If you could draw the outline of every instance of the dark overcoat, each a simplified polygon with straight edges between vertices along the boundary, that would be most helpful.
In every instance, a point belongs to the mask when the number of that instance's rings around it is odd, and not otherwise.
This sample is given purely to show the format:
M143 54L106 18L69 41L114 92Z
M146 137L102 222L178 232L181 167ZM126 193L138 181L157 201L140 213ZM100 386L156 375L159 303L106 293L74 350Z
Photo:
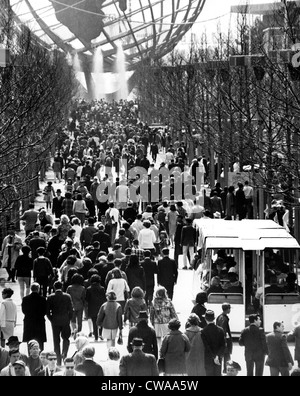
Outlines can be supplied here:
M35 339L40 342L46 342L47 340L46 334L45 317L47 311L47 307L46 298L42 296L35 292L34 292L23 298L21 307L24 315L23 340L23 342L27 342L33 339Z

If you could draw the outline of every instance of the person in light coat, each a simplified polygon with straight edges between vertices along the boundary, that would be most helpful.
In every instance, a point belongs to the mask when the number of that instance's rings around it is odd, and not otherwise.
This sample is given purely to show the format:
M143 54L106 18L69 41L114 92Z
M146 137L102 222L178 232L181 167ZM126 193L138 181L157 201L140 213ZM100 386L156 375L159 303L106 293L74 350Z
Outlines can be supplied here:
M11 281L15 282L15 264L17 259L20 254L20 251L22 247L22 240L16 233L15 227L11 225L8 231L8 235L4 238L0 254L0 261L2 261L2 268L5 268L8 273L9 277L8 277L7 281L11 280Z
M16 326L17 318L17 307L11 298L14 292L11 288L4 288L2 292L2 296L3 300L0 306L0 325L1 343L2 348L5 346L5 342L9 337L14 335L14 330Z

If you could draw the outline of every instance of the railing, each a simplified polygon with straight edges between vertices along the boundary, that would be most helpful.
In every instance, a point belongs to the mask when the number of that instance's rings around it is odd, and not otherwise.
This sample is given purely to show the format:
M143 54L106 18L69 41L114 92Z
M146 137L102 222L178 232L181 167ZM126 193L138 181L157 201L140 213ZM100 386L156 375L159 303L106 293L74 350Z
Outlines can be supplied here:
M244 303L242 294L224 293L210 293L208 297L208 303L212 304L216 303L217 304L223 303L225 302L231 304L242 304Z
M290 293L292 294L269 294L265 295L265 305L276 305L295 304L300 303L300 295L296 293L295 294Z

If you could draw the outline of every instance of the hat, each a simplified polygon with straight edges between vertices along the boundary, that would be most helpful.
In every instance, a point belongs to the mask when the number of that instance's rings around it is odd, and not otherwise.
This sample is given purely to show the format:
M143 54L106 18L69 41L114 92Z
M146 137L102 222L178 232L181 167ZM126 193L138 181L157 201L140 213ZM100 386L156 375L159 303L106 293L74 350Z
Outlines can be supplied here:
M147 311L140 311L139 314L140 315L136 318L141 319L148 319L148 315Z
M227 364L227 366L229 366L236 370L241 371L241 366L239 365L240 364L234 361L228 361Z
M9 344L16 343L21 344L21 342L19 340L17 336L12 336L8 338L6 345L11 345Z
M21 360L18 360L12 364L13 366L18 365L22 366L22 367L26 368L26 366L25 362Z
M205 315L205 319L210 322L213 322L215 319L215 315L214 311L208 310L207 310Z
M145 344L143 343L143 339L139 338L134 338L132 341L131 345L133 346L137 346L141 347L139 346L144 346Z

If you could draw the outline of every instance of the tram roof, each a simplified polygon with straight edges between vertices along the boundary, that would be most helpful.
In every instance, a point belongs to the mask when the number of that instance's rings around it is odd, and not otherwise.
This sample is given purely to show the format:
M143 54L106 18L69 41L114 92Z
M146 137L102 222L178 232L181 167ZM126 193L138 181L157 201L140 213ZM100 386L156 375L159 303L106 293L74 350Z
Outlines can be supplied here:
M212 220L206 219L197 219L193 221L199 231L199 248L214 249L225 249L227 248L249 250L264 250L267 248L277 248L298 249L300 246L295 238L283 227L271 220L252 220L232 221L220 220L216 219Z

